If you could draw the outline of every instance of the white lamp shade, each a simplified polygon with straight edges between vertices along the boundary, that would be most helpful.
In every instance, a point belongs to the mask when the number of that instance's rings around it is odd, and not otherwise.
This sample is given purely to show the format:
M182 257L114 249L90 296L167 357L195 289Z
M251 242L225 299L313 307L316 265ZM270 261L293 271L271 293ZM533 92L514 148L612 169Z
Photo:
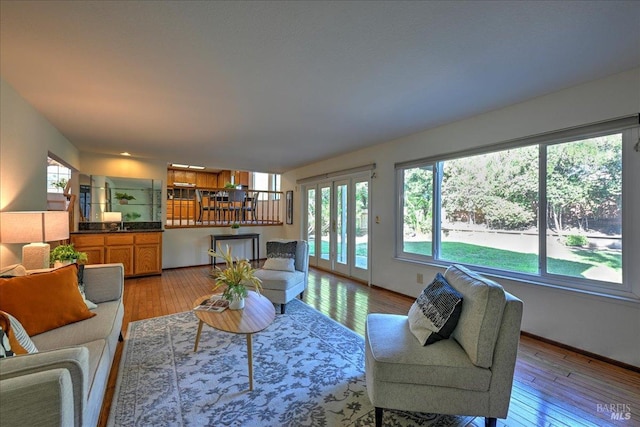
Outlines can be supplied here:
M121 222L122 220L122 213L120 212L104 212L103 215L103 222Z
M68 212L64 211L27 211L23 212L4 212L0 213L0 243L30 243L47 242L69 239L69 219Z

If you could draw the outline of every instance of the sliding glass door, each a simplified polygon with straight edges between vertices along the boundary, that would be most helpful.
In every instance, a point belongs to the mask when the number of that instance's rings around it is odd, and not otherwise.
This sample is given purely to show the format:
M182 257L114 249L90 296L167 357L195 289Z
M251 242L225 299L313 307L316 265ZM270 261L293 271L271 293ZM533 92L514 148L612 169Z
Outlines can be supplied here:
M315 184L309 184L305 186L305 222L306 238L310 245L310 264L326 270L369 282L369 239L368 235L369 223L368 211L369 207L369 179L368 174L330 181L325 181Z

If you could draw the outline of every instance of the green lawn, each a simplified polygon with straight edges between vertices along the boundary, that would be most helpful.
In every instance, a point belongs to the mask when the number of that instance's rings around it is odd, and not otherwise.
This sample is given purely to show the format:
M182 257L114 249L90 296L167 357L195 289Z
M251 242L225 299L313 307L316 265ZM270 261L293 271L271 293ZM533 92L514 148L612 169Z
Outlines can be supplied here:
M440 259L455 262L492 267L519 272L536 274L538 270L538 256L534 254L522 253L471 244L456 242L442 242ZM548 258L548 269L550 273L575 277L584 277L584 272L593 267L604 265L620 273L622 266L621 254L591 251L587 249L570 249L574 256L578 257L580 261L552 258ZM406 242L405 247L405 252L427 255L431 255L431 242Z
M534 254L522 253L483 246L457 242L442 242L441 260L474 265L493 267L511 271L534 274L538 274L538 256ZM621 254L577 248L569 249L579 261L573 260L552 258L548 258L548 272L555 274L573 277L585 277L584 273L591 268L601 266L609 267L621 275L622 263ZM405 242L405 252L431 256L431 241L422 242ZM356 249L356 256L366 256L367 244L357 244ZM322 241L322 252L329 254L329 245L327 241ZM616 282L621 279L611 277L611 281Z

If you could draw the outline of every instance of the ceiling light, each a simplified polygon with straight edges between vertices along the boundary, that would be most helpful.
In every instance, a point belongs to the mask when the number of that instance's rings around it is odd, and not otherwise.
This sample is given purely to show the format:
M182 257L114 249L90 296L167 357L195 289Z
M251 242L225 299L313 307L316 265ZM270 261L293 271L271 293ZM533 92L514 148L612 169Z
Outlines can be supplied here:
M132 155L128 152L121 152L120 155L125 156L130 156Z
M183 164L179 164L173 163L172 162L171 167L193 169L202 170L206 168L202 166L189 165Z

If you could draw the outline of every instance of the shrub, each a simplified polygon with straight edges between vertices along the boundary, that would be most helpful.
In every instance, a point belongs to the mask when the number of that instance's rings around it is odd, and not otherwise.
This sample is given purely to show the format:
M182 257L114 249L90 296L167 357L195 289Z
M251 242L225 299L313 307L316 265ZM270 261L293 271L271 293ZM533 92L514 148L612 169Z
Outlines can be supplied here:
M566 236L565 244L568 246L578 246L583 247L588 245L588 239L586 236L582 235L570 235Z

